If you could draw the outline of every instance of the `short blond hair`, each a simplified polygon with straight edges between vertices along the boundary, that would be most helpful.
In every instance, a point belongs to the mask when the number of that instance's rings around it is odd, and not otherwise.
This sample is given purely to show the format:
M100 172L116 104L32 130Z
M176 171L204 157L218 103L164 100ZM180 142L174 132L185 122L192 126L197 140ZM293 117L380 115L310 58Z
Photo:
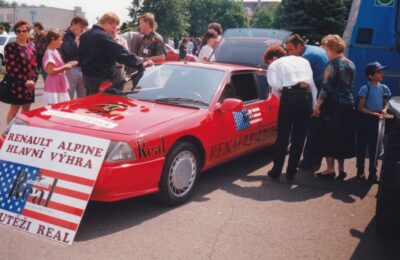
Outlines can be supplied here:
M119 25L120 21L119 17L114 13L112 12L108 12L104 14L103 15L98 22L101 24L108 23L113 24L115 23Z
M155 23L156 25L155 18L154 14L148 12L140 16L139 20L142 20L150 25L150 27L154 29Z
M329 34L323 38L321 44L323 47L340 54L344 52L346 47L344 40L338 35Z

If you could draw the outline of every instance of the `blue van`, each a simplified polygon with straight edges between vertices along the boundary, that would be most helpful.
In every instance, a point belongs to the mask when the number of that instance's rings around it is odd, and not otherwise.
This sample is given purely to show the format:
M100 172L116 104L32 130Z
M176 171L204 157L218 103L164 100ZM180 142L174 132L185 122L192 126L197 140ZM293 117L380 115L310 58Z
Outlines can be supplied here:
M400 0L353 0L350 14L347 26L343 37L347 46L347 55L355 64L357 70L354 94L357 98L359 89L366 81L364 68L367 63L374 61L378 61L389 68L385 70L385 77L383 81L391 90L393 96L400 95L400 29L399 4Z

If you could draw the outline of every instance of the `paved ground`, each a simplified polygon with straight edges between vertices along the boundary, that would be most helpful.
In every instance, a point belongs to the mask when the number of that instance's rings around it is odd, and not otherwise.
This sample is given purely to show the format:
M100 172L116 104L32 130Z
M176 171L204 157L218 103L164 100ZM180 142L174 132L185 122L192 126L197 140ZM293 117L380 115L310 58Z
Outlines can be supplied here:
M272 167L271 158L271 149L265 149L225 164L202 174L198 188L192 199L182 206L173 208L162 205L152 196L128 200L116 203L90 203L72 246L65 246L4 226L0 224L0 259L129 259L400 259L400 242L388 240L378 236L375 231L376 225L374 220L377 186L355 182L355 160L346 161L346 167L351 175L344 181L330 181L315 179L312 172L301 171L294 182L287 182L283 175L280 181L272 181L264 175ZM0 128L4 129L5 114L8 107L0 103ZM38 95L38 104L34 106L40 106L41 98ZM39 94L43 91L39 85Z

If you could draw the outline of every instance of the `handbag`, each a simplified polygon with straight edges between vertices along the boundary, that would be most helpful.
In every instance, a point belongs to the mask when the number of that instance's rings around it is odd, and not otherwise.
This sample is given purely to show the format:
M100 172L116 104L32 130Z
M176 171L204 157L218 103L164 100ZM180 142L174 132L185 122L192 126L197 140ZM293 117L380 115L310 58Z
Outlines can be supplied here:
M10 100L11 86L10 82L7 76L4 76L3 80L0 83L0 101L4 102L5 103L10 103Z

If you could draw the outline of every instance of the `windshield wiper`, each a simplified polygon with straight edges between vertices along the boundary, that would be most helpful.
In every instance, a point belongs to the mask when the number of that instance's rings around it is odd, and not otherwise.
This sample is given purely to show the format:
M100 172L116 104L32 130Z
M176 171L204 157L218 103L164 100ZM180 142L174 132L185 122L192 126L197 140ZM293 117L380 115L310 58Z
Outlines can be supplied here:
M210 105L209 104L209 103L199 100L195 99L179 97L176 97L172 98L159 98L154 100L158 102L173 103L192 103L201 105L206 106Z

